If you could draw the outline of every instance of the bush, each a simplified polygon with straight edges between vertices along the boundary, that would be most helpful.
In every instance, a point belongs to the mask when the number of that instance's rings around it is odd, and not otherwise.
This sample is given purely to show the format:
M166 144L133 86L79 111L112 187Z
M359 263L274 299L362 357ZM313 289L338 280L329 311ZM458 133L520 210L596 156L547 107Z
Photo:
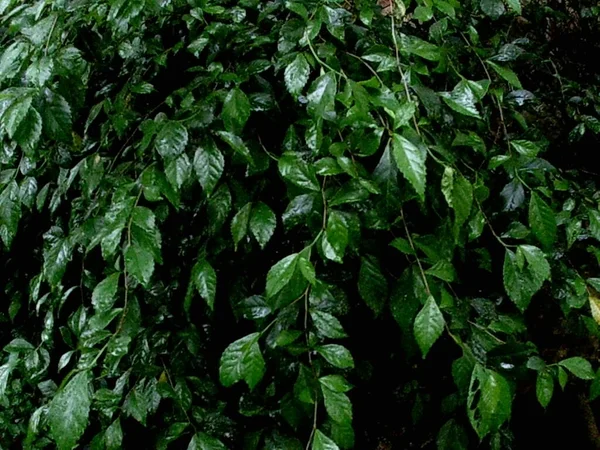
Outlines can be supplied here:
M376 1L72 0L28 2L0 0L0 216L3 355L0 364L0 448L304 449L323 450L367 448L509 449L562 441L578 448L596 448L600 439L594 416L600 385L597 363L600 314L600 213L596 171L590 164L600 130L598 80L586 61L556 45L566 35L590 51L597 51L598 9L595 5L520 4L518 0L444 1Z

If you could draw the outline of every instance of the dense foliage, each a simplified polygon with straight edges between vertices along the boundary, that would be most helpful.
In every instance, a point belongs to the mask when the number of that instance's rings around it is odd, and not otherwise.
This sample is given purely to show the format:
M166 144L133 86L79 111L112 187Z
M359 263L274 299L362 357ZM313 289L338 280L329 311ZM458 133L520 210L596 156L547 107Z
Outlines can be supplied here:
M383 0L270 0L0 0L0 345L0 448L116 449L134 448L334 450L356 448L502 449L540 447L540 422L549 437L565 436L572 448L598 448L600 438L594 414L600 390L598 364L600 309L600 197L592 155L599 147L600 83L587 61L599 55L597 5L561 2L520 4L519 0Z

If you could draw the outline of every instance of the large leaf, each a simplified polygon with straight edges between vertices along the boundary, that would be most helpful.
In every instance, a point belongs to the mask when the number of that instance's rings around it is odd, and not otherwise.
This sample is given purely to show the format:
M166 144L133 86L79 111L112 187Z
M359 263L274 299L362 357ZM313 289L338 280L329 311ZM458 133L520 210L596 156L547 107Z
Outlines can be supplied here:
M286 179L295 185L301 188L313 191L320 191L320 187L315 174L314 168L311 167L296 154L286 153L279 160L278 165L280 174Z
M464 79L456 85L453 91L440 94L445 102L450 108L459 113L468 116L476 118L481 118L480 114L475 105L476 100L476 96L471 87Z
M335 344L329 344L318 347L316 350L328 362L334 366L342 369L354 367L354 361L351 354L347 348L341 345Z
M71 450L77 443L83 434L88 422L88 417L91 404L90 388L89 386L90 376L89 372L85 371L77 374L59 391L50 404L48 415L48 422L50 426L50 432L52 437L56 443L58 450Z
M221 382L225 387L230 386L241 380L245 381L252 390L263 377L265 370L265 363L259 347L258 341L260 337L260 333L253 333L234 342L227 347L221 356L219 372Z
M415 338L424 357L426 357L431 347L441 335L444 329L445 321L441 312L433 296L429 296L425 304L421 310L417 315L414 322L414 332Z
M472 374L469 388L467 406L468 415L471 423L481 440L490 433L497 431L500 426L509 418L511 413L512 397L511 389L507 381L503 376L496 372L480 365L476 364Z
M19 198L20 191L17 182L13 181L5 187L0 194L0 236L6 247L10 247L18 229L19 222L21 218L21 206Z
M516 253L506 248L503 270L503 278L506 291L513 302L523 311L528 307L532 297L541 287L545 280L550 277L550 267L542 251L536 247L523 245L519 246ZM524 260L522 265L519 262L518 255Z
M426 183L426 165L427 151L420 145L416 145L404 137L398 134L394 134L392 149L394 158L398 168L403 175L409 182L422 200L424 200Z
M43 119L43 128L46 134L52 139L67 143L72 141L71 131L72 125L71 108L65 99L61 95L48 91L42 115Z
M326 410L329 416L336 422L344 424L350 424L352 421L352 406L350 400L346 394L332 389L326 384L321 383L321 391L323 395Z

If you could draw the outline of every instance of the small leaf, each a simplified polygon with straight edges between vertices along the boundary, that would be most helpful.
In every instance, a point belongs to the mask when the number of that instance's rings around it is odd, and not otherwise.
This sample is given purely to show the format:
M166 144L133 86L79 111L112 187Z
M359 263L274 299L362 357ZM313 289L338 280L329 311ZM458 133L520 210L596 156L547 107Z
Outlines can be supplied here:
M426 357L430 349L441 335L444 329L445 323L444 317L437 304L434 298L430 295L422 309L417 315L414 322L414 332L415 338L424 358Z
M211 310L214 310L214 303L216 295L217 277L216 273L208 261L204 260L197 262L192 271L193 281L200 296L204 299Z
M508 68L500 66L490 61L487 61L488 65L490 65L494 70L499 75L512 86L517 89L522 89L522 86L515 72Z
M233 218L231 224L231 232L234 242L234 246L236 250L238 245L247 234L248 229L248 225L250 218L250 214L252 207L252 203L248 203L238 211L238 212Z
M19 127L27 116L32 104L32 96L24 96L26 97L19 98L10 105L1 116L1 124L11 140L16 135Z
M417 146L407 139L398 134L394 134L392 150L398 168L403 175L412 186L423 201L425 197L426 175L426 165L427 151L421 146Z
M534 191L531 196L529 207L529 223L533 233L535 236L545 248L549 248L553 245L557 238L557 226L555 217L553 211Z
M115 295L117 291L120 275L118 272L109 276L99 283L94 289L92 295L92 304L96 313L102 313L107 312L113 307L115 300Z
M299 256L296 252L284 258L271 267L267 275L266 288L266 293L267 297L273 297L287 285L294 275Z
M594 379L594 373L591 364L585 359L581 357L572 357L559 362L559 365L567 370L577 377L581 379L588 380Z
M259 244L261 248L264 248L271 238L276 228L276 217L272 210L265 204L261 202L259 202L253 206L249 222L250 231Z
M322 240L322 247L323 253L326 258L339 263L342 262L349 238L349 232L343 215L339 211L333 210L328 214L326 230Z
M377 261L371 257L366 257L361 259L361 266L358 279L358 289L361 296L367 305L372 309L377 317L382 311L388 296L388 286L387 281L383 274Z
M222 117L226 130L236 135L240 135L250 115L250 103L245 93L238 88L232 88L229 92L224 101L222 113Z
M226 387L230 386L241 380L245 381L252 390L262 378L265 372L265 363L258 344L260 333L253 333L234 342L227 347L223 353L220 362L219 374L221 383Z
M105 446L106 444L106 450L118 450L122 449L123 432L122 431L120 420L118 417L106 430L104 436Z
M77 443L83 434L88 422L88 417L91 404L91 399L89 389L89 383L90 379L88 371L76 373L63 389L59 391L50 404L47 418L50 426L50 434L56 443L58 450L71 450Z
M143 285L147 286L154 271L154 259L151 253L146 249L134 244L127 247L125 251L125 262L128 273L138 280Z
M61 96L55 93L48 91L44 108L42 111L43 121L43 128L46 134L52 139L58 141L67 143L72 141L71 133L72 129L71 108L65 99Z
M351 354L344 346L336 344L330 344L317 347L316 350L325 360L334 366L341 369L352 368L354 367L354 361Z
M249 149L247 147L243 140L238 136L230 132L224 131L218 131L217 135L226 143L238 154L243 157L246 162L253 165L253 159Z
M451 419L445 423L440 430L437 437L437 450L466 450L469 446L469 440L465 429L454 419Z
M284 72L284 81L289 93L296 97L302 92L302 90L308 81L310 73L310 67L303 53L298 53L293 62L287 66Z
M542 370L538 372L536 384L536 395L538 400L542 407L546 408L551 400L553 394L554 384L554 380L550 371L548 370Z

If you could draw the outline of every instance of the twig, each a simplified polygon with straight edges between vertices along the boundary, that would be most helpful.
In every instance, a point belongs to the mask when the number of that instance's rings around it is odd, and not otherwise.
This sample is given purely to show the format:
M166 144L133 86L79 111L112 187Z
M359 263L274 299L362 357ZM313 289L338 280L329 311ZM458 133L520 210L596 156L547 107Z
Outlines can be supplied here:
M416 260L422 277L427 294L431 297L431 290L430 290L426 276L420 260L418 256L416 248L413 241L404 216L403 207L400 211L401 213L401 217L407 237L410 246L413 251Z

